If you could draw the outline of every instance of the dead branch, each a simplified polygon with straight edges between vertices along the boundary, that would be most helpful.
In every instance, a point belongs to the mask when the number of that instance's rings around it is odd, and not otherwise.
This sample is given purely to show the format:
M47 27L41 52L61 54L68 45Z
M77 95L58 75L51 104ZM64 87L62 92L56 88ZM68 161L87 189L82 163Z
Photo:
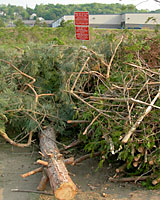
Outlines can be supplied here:
M72 93L74 89L81 74L88 62L90 58L91 57L88 57L81 69L77 76L73 85L71 89L71 91Z
M144 105L151 106L155 108L160 109L160 107L155 105L150 104L143 101L132 98L121 98L107 97L97 97L91 96L89 97L90 99L101 100L116 101L121 102L125 102L130 101L134 103L138 103Z
M135 177L118 178L114 178L110 177L109 180L112 182L132 182L143 181L151 177L149 176L137 176Z
M12 192L21 192L32 193L36 193L50 196L55 196L53 194L41 191L31 190L27 190L15 189L11 189Z
M135 65L137 64L125 63L131 66L135 67L139 69L147 71L153 74L160 75L160 73L147 68L141 66Z
M160 178L157 178L153 180L152 183L154 185L158 185L156 184L160 183Z
M92 121L89 125L88 125L83 133L83 135L86 135L87 132L92 125L98 118L101 114L100 112Z
M48 166L48 162L46 161L41 160L37 160L36 163L44 166Z
M125 136L122 141L123 143L127 143L132 134L133 134L138 127L141 123L143 120L148 114L152 109L153 106L159 97L160 95L160 88L157 94L152 101L150 106L148 106L148 107L145 111L138 119L136 122Z
M75 124L84 123L88 123L90 121L82 120L68 120L67 123L70 124Z
M81 162L92 157L95 157L100 155L102 153L98 152L93 153L91 156L91 154L87 154L81 157L76 159L73 163L73 165L77 165L76 164Z
M79 140L74 141L70 144L64 147L65 150L69 149L78 145L82 142L82 141L78 139Z
M123 165L116 169L116 173L120 173L124 171L124 170L127 166L127 163L124 163Z
M37 190L42 191L44 191L49 180L48 176L46 175L45 170L43 170L42 175L41 181L40 182L38 186L37 185Z
M23 147L21 148L25 147L29 147L31 145L32 139L32 134L33 136L32 130L29 134L28 142L25 144L20 143L16 143L16 142L9 138L7 134L1 130L0 131L0 135L8 142L12 145L18 147Z
M107 79L109 79L111 66L112 63L118 48L119 48L119 47L123 40L124 37L123 34L118 44L115 49L113 54L108 65L107 74L106 78L107 76Z
M65 165L69 165L70 164L71 165L74 161L74 157L69 157L71 158L65 159L64 160ZM46 161L41 160L37 160L36 163L42 165L46 167L48 167L48 162Z
M26 178L26 177L30 176L39 172L42 172L43 171L43 167L39 167L39 168L33 170L24 174L20 175L22 178Z

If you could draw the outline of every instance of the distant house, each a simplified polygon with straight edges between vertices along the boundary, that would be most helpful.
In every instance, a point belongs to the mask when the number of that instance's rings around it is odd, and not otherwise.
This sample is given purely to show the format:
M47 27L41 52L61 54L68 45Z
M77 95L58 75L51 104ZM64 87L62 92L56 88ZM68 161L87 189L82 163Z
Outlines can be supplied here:
M34 14L30 15L29 19L32 20L34 20L37 16L37 14L33 13Z
M160 24L160 13L127 13L123 14L115 14L97 15L89 15L89 23L90 27L97 28L107 28L112 29L127 28L136 29L147 28L151 28L151 29L155 27L155 25ZM59 27L63 19L65 22L69 20L73 20L74 22L74 15L66 15L53 22L52 27Z
M0 16L6 16L6 13L2 11L0 11Z

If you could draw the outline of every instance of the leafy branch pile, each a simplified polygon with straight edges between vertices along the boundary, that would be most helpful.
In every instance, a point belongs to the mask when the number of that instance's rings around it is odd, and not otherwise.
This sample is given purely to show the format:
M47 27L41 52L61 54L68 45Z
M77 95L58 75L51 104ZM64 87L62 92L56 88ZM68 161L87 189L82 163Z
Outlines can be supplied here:
M99 166L102 166L103 162L109 158L115 158L122 161L122 167L116 171L118 172L123 170L132 175L140 175L140 178L147 175L153 178L152 184L156 185L160 182L159 175L159 171L160 161L159 156L160 146L159 142L160 134L159 116L160 90L160 73L159 69L160 61L160 48L159 36L150 39L145 35L139 34L136 36L130 32L123 32L123 36L117 36L114 34L103 35L101 41L93 44L92 48L82 47L50 45L29 45L22 49L7 51L0 50L0 135L13 145L24 147L30 145L33 140L32 135L38 132L47 126L51 124L56 127L57 132L62 136L66 135L69 138L77 137L82 142L84 150L92 154L100 152L100 161ZM71 129L67 123L68 120L79 125L75 128ZM29 138L26 144L20 142L27 137Z
M100 167L110 156L122 161L123 165L115 171L120 172L124 171L131 175L140 175L133 180L146 179L150 176L153 180L151 184L156 185L160 182L159 173L160 160L159 156L160 150L160 126L159 122L160 96L160 48L159 36L151 39L141 35L135 37L130 31L120 38L114 35L106 36L106 40L110 46L111 52L107 54L104 58L93 51L85 49L86 55L81 70L72 73L67 84L67 89L75 105L76 113L73 118L79 122L84 122L80 124L81 129L79 137L85 144L85 150L90 152L101 151L101 156Z

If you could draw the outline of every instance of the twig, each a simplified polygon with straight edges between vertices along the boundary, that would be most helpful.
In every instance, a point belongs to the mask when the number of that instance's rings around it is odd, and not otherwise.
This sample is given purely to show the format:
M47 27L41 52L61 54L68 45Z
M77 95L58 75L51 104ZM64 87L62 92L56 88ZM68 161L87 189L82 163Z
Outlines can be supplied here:
M156 72L147 68L141 66L135 65L137 64L125 63L127 64L134 67L144 70L145 70L153 74L160 75L160 73L158 72Z
M8 142L12 145L18 147L23 147L21 148L26 147L27 147L31 145L32 139L32 134L33 136L32 130L29 134L28 142L26 144L18 143L17 143L8 137L8 136L4 131L0 130L0 135Z
M43 165L44 166L48 166L48 162L43 160L37 160L36 163L39 164Z
M118 48L122 42L124 37L123 34L118 44L115 49L113 54L108 65L107 74L106 78L107 77L108 80L109 78L111 65L112 63Z
M112 182L137 182L137 179L139 181L143 181L151 177L149 176L135 176L137 177L132 177L120 178L116 178L116 179L111 177L108 179Z
M91 96L88 98L98 100L104 100L117 101L122 102L131 101L135 103L139 103L144 105L151 106L155 108L160 109L160 107L158 106L147 103L140 100L139 100L132 98L119 98L105 97L97 97Z
M87 135L86 134L88 130L97 119L101 114L100 112L92 121L86 128L84 132L83 131L83 135Z
M160 178L159 177L155 179L152 181L153 186L154 185L158 185L156 184L160 183Z
M84 123L88 123L90 121L84 120L68 120L67 123L70 124L75 124Z
M154 104L160 96L160 87L159 90L157 94L153 100L152 101L150 105L151 106L148 106L144 113L140 116L136 122L125 136L122 141L123 143L127 143L132 134L133 134L138 127L145 117L146 116L147 116L150 111L151 111Z
M93 153L91 157L91 154L87 154L81 157L76 159L73 163L73 165L77 165L76 164L81 162L92 157L94 157L98 156L102 153L98 152L94 152L96 153Z
M90 58L91 57L88 57L81 69L75 80L75 81L71 89L71 91L72 93L74 89L81 74L84 69Z
M107 117L111 117L108 115L107 115L100 110L96 108L87 102L83 99L73 92L70 93L85 104L87 105L98 112L99 113Z
M38 186L37 185L37 190L42 191L44 191L49 180L49 179L45 171L46 170L43 170L42 175L42 177Z
M42 172L43 171L43 167L41 167L36 169L35 169L31 171L24 174L20 175L22 178L26 178L26 177L30 176L39 172Z
M32 193L36 193L45 195L54 196L53 194L41 191L31 190L27 190L15 189L11 189L12 192L21 192Z
M66 146L64 146L65 151L66 150L76 146L80 144L82 141L78 139L79 140L74 141L70 144Z
M91 50L89 50L90 52L96 55L96 56L104 66L108 67L108 64L103 60L102 59L95 51Z

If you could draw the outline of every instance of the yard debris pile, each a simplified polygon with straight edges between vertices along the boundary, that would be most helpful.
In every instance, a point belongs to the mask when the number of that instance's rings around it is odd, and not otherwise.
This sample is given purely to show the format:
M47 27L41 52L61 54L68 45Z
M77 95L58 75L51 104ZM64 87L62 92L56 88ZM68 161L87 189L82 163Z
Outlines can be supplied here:
M49 126L53 126L56 131L59 139L68 134L69 138L66 144L59 142L66 150L71 138L77 138L81 143L80 147L92 155L96 154L100 157L99 167L102 166L105 160L119 160L122 166L115 171L118 173L123 172L130 176L146 177L150 177L153 185L158 185L160 181L159 176L159 168L160 162L159 157L160 143L159 145L160 131L159 117L160 101L160 59L159 54L160 44L158 36L149 40L146 36L139 35L135 36L131 32L125 33L121 37L114 34L104 35L101 47L99 43L93 45L92 49L84 46L79 47L60 45L31 45L24 48L12 51L0 51L0 135L5 138L8 142L16 146L24 147L31 144L37 133L41 132ZM22 142L28 137L28 143Z

